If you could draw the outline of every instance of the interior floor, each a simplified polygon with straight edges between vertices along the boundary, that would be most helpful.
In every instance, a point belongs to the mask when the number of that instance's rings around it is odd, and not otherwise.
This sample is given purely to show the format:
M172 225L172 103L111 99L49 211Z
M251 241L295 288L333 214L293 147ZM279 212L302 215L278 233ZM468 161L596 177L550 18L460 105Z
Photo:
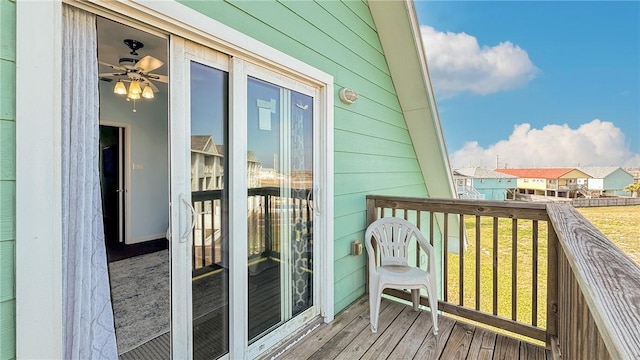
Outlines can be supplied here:
M114 262L108 264L113 278L118 282L118 276L128 276L131 283L125 287L119 286L113 289L114 315L121 359L164 359L170 357L169 304L169 256L167 250ZM227 293L228 279L228 269L219 269L210 273L193 279L192 292L194 359L211 359L219 357L228 352L228 297ZM266 331L279 324L281 320L280 275L280 262L264 258L257 266L252 266L249 277L248 289L249 295L249 339L256 339ZM133 270L137 275L130 275ZM132 315L140 318L131 319ZM138 336L137 341L131 338Z
M108 262L112 262L147 254L168 249L169 241L165 238L158 239L135 244L127 245L123 243L107 243L107 258Z

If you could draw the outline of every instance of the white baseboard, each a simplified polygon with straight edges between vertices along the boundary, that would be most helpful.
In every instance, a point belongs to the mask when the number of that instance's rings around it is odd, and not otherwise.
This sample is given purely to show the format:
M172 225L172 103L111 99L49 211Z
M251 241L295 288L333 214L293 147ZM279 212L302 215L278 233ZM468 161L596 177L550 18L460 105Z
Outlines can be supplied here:
M159 233L157 234L153 234L135 238L130 240L131 241L126 242L127 245L130 245L139 243L147 241L165 238L166 234L167 233Z

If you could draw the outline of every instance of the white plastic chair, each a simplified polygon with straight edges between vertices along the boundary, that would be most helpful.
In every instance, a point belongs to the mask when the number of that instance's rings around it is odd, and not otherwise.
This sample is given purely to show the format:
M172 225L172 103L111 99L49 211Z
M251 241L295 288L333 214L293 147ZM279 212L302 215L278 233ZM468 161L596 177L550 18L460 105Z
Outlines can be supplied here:
M414 311L419 311L420 289L425 289L428 296L433 323L434 336L438 333L437 314L437 287L435 267L435 258L433 246L427 241L419 229L411 223L401 218L389 217L376 220L367 228L365 235L365 243L367 251L369 264L369 295L371 331L377 333L378 318L382 292L386 288L401 289L411 289ZM420 247L428 256L427 272L417 267L409 266L408 262L409 246L414 236ZM372 238L375 240L380 261L378 266L372 243Z

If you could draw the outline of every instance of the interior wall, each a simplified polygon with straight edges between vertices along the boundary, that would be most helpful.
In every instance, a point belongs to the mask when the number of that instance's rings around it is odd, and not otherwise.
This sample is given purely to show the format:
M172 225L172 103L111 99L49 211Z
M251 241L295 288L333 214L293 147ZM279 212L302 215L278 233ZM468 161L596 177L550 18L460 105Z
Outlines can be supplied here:
M124 97L113 93L114 82L100 81L100 122L116 122L129 124L130 138L130 162L127 168L130 175L131 183L128 189L130 202L129 206L130 212L128 217L129 225L129 235L126 240L126 244L131 244L165 237L169 222L168 141L168 100L166 91L157 92L153 100L139 99L136 103L136 112L133 112L133 102L127 102Z

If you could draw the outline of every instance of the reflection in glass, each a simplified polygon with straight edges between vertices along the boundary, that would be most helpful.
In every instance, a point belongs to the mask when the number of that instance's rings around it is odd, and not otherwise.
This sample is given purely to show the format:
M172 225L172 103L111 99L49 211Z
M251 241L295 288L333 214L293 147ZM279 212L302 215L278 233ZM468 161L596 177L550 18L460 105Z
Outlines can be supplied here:
M229 345L228 292L228 186L224 171L228 166L228 159L225 155L225 146L228 142L228 73L191 61L191 180L192 200L196 215L195 227L193 232L192 257L192 274L193 343L195 359L211 359L219 357L228 352Z
M312 306L313 272L313 201L312 197L313 181L313 98L257 79L248 78L247 127L248 155L248 248L249 340L253 340Z

